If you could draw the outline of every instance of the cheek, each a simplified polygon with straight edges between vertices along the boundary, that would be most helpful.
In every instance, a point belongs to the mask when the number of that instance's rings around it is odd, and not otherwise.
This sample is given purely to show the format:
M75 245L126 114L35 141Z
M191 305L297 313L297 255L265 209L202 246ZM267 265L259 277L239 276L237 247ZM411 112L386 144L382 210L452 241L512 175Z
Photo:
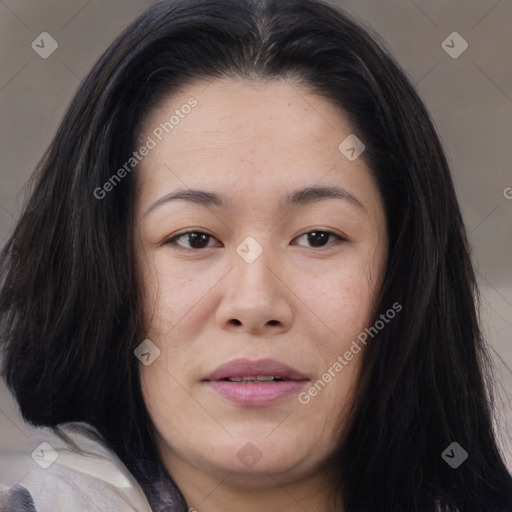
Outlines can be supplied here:
M176 343L187 342L183 337L193 336L194 332L188 334L181 332L184 326L191 323L186 320L193 318L192 326L198 329L208 321L208 314L205 307L209 297L209 293L221 280L224 274L213 266L209 269L200 268L200 265L188 265L185 270L182 265L171 263L163 250L162 253L155 255L152 260L147 262L143 272L146 295L146 316L149 320L148 336L165 337L169 343L180 333Z
M169 409L176 410L183 410L184 407L190 406L190 397L181 391L180 387L177 383L185 383L185 375L181 374L177 371L178 368L169 367L168 362L168 354L162 353L160 357L153 363L149 366L144 366L140 371L140 382L144 401L150 415L156 423L165 422L170 419Z
M155 361L151 366L145 366L140 369L139 379L144 402L151 418L154 419L160 417L160 404L170 401L168 397L164 401L164 390L166 386L166 378L164 373L158 369L159 367Z
M339 339L340 334L343 338L365 327L370 318L371 310L375 295L375 289L371 284L367 268L347 265L344 269L331 272L321 275L314 275L302 280L297 280L295 285L298 295L305 298L304 304L311 308L331 334Z

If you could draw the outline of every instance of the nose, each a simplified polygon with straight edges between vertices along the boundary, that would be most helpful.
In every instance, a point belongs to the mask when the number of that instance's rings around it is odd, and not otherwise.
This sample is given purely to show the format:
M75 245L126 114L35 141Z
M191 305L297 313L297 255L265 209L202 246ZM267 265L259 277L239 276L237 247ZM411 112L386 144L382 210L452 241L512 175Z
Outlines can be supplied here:
M222 299L216 313L216 320L218 327L235 332L244 332L252 334L276 334L285 332L290 328L293 318L292 293L285 277L282 265L278 265L278 256L272 253L272 248L265 248L261 254L253 261L245 259L236 252L233 256L233 269L223 281Z

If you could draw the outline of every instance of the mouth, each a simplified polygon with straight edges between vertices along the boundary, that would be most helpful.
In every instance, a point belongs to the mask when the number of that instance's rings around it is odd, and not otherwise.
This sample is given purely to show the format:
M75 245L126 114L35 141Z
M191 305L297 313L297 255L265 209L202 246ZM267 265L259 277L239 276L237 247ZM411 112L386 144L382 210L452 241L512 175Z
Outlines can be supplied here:
M206 381L223 381L252 383L288 381L301 381L309 379L297 370L275 359L265 359L256 361L252 361L248 359L236 359L224 364L219 367L204 379Z
M222 381L235 382L242 382L248 384L253 384L269 382L281 382L287 380L292 380L290 379L285 379L277 377L271 376L263 376L257 375L259 376L251 376L233 377L229 377L225 379L221 379Z
M289 395L299 391L310 380L299 371L279 361L272 359L253 361L246 359L237 359L222 365L204 379L203 382L212 390L223 398L240 405L247 405L252 406L272 404L283 399Z

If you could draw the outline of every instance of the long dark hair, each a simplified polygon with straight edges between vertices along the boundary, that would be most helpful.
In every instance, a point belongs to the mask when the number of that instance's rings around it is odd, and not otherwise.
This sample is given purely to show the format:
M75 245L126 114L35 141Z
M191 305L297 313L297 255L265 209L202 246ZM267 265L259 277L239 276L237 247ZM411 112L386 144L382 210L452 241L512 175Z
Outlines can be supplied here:
M133 241L136 168L100 200L93 195L132 156L143 117L162 99L195 80L209 78L292 79L328 99L347 115L367 150L363 154L384 199L390 242L388 266L380 297L380 312L399 302L404 309L367 348L351 423L332 459L333 477L343 492L346 511L512 511L512 480L499 453L492 427L490 365L480 331L476 308L477 292L464 227L445 156L428 113L404 73L368 32L340 11L314 0L182 0L159 2L148 10L118 37L93 68L73 100L52 143L39 164L28 203L1 256L0 323L5 379L17 398L24 418L35 425L55 426L68 421L86 421L95 426L129 467L134 458L159 462L151 423L141 395L134 349L144 338L143 300ZM470 454L463 464L453 470L440 455L454 441Z

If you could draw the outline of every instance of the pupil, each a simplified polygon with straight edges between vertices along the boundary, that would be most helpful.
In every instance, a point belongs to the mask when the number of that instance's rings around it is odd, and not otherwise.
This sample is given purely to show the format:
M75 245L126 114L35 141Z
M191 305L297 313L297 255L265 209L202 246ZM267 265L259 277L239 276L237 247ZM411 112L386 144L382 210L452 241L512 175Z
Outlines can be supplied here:
M189 238L189 242L191 247L196 248L202 248L208 245L208 237L210 236L203 233L190 233L188 234Z
M319 247L325 245L329 238L329 234L325 232L312 232L308 234L308 240L310 244L314 247Z

